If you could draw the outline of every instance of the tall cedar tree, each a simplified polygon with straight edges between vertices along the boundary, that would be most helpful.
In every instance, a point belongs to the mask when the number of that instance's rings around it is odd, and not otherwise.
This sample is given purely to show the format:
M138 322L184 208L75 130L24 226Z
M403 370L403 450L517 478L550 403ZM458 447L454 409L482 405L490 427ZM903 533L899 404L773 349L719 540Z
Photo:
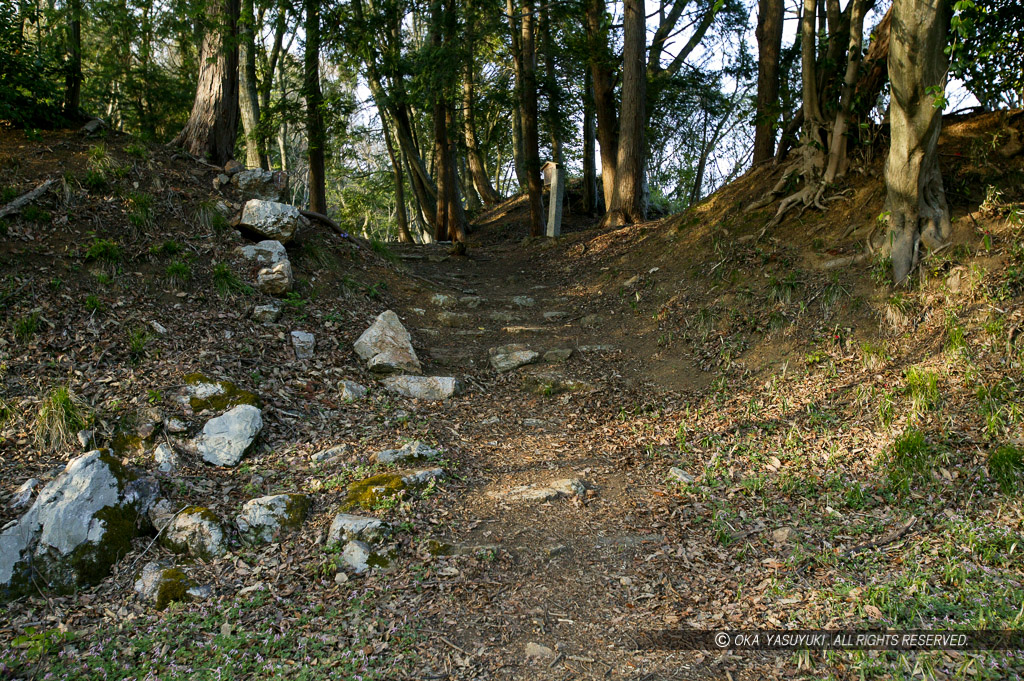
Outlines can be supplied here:
M320 34L320 0L305 0L305 23L306 41L304 57L304 81L309 172L308 178L309 190L309 210L320 213L326 213L325 161L324 155L325 137L322 108L323 104L319 70Z

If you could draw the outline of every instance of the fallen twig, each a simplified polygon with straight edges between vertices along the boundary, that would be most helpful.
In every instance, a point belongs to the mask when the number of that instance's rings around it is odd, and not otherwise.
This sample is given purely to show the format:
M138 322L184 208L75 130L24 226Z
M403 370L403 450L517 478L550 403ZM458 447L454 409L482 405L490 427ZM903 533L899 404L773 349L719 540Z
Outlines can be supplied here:
M52 179L44 182L32 190L22 195L10 202L0 209L0 218L13 214L19 213L23 207L36 200L50 188L56 181Z

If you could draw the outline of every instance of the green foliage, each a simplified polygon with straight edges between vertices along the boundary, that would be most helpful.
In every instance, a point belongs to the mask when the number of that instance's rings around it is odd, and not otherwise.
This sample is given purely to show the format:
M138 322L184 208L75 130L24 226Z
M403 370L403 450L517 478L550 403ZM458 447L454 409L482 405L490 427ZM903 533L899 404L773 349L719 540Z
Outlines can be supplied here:
M181 261L174 261L165 267L165 277L172 286L179 286L191 280L192 274L190 266L186 263Z
M83 186L91 193L100 193L104 191L108 188L108 183L104 172L100 170L89 169L84 177L82 181Z
M137 192L133 192L128 195L126 200L129 222L133 227L140 228L148 227L153 224L154 216L154 197L147 193Z
M218 234L223 233L229 226L228 220L221 213L214 202L210 201L200 203L196 213L196 221L206 230Z
M1024 491L1024 450L1014 445L1005 445L996 449L989 454L988 463L989 474L998 484L1005 494L1019 493Z
M175 240L167 240L159 244L153 245L150 249L150 254L156 256L173 256L183 252L183 246Z
M226 263L218 263L213 270L213 280L214 286L221 296L237 294L251 295L253 292L252 288L245 284L230 268Z
M372 251L386 260L392 263L397 263L399 260L398 256L391 250L387 243L375 237L370 237L369 244Z
M0 4L0 120L28 130L37 127L56 127L65 123L62 108L62 91L59 85L60 67L55 57L53 38L27 29L22 13L23 3L5 2Z
M31 222L40 223L49 222L51 218L50 212L31 204L24 207L21 211L21 217L26 220Z
M885 455L884 462L887 482L891 490L901 496L907 495L920 483L926 482L931 479L931 471L935 458L935 449L926 439L923 433L915 429L909 429L895 440Z
M1024 51L1024 25L1021 21L1020 6L1018 0L956 0L951 25L952 38L945 51L951 56L950 74L961 80L981 104L989 108L1020 108L1024 103L1024 60L1020 59Z
M91 313L102 312L105 307L96 295L89 295L85 300L84 305L85 309Z
M14 334L16 339L21 342L25 342L31 339L35 334L38 328L38 324L40 315L37 311L26 316L16 319L14 323Z
M910 367L905 372L905 379L906 391L911 399L912 408L915 413L919 414L937 407L939 401L938 374L915 367Z
M144 328L136 327L128 330L128 337L129 355L133 363L137 363L145 355L146 347L152 337Z
M90 419L87 408L70 390L67 386L59 386L52 389L43 399L39 407L35 424L35 439L38 446L50 450L69 447L74 441L77 432L87 427Z
M122 257L122 252L120 246L115 242L110 240L97 238L93 240L86 252L85 257L86 261L96 261L108 264L115 264L121 261Z

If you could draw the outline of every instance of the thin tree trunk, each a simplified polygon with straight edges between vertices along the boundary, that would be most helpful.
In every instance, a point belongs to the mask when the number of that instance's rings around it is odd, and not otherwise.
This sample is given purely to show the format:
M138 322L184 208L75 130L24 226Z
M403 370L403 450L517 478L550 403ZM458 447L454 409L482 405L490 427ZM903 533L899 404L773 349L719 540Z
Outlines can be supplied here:
M941 128L941 108L934 105L936 97L930 89L945 89L948 58L944 52L951 14L949 0L895 0L893 5L892 36L889 60L889 74L892 90L890 112L891 140L885 173L893 278L898 283L904 282L919 260L920 244L932 250L949 241L951 222L938 163L937 144Z
M588 69L584 68L584 76L583 107L584 114L583 129L583 193L584 211L589 215L593 215L597 207L597 177L595 161L596 146L595 117L593 98L593 86L592 75Z
M434 105L433 110L435 173L437 188L435 239L439 241L450 240L464 243L466 236L467 224L459 192L454 143L450 135L455 126L454 112L442 90L434 93ZM442 52L453 37L455 18L452 9L445 6L444 0L434 0L431 9L431 44L438 54Z
M608 48L607 28L605 0L586 0L586 15L590 65L593 81L595 110L597 121L597 138L600 145L604 210L609 212L616 183L619 125L616 110L616 101L614 87L614 74L615 62Z
M524 97L523 82L523 49L521 37L521 18L517 20L516 11L513 0L506 0L506 12L510 28L513 57L514 79L514 91L516 107L513 117L513 153L514 167L520 190L528 187L529 182L526 161L522 102Z
M860 65L863 35L863 23L867 0L851 0L851 12L847 66L843 82L839 107L833 127L829 149L828 162L823 179L823 183L832 183L845 169L847 158L847 142L846 131L851 112L854 89L857 82L858 70Z
M80 102L82 79L81 17L82 11L81 0L69 0L68 11L68 61L65 82L64 112L67 117L78 117L80 109Z
M474 115L474 83L475 71L471 55L465 70L463 84L463 124L468 166L473 185L486 206L496 205L502 199L492 186L488 175L483 157L478 145Z
M309 210L326 214L325 160L324 156L325 136L322 114L322 96L319 71L320 27L320 0L305 0L305 21L306 43L304 55L304 85L306 105L306 119L309 173L308 179L309 191Z
M405 243L412 243L413 239L409 229L404 190L404 180L401 160L395 152L393 145L385 111L378 103L378 113L382 126L382 132L393 171L395 190L396 219L399 233L399 241Z
M539 9L540 29L544 67L542 84L547 101L547 107L545 113L545 119L551 142L552 160L559 165L563 164L562 151L561 93L557 81L551 33L549 4L544 2Z
M255 20L252 0L242 0L239 24L239 102L241 119L245 135L246 166L252 168L267 168L266 149L261 143L259 132L260 108L256 77Z
M212 0L207 7L210 28L204 34L200 55L200 68L196 95L190 117L172 144L183 147L188 153L221 166L233 157L239 117L238 102L238 67L237 24L239 9L238 0Z
M778 118L779 63L784 21L784 0L759 0L758 24L756 31L758 46L758 77L755 121L756 121L753 161L755 165L771 160L775 152L776 125Z
M606 224L642 223L646 218L645 163L646 144L644 135L646 90L646 38L644 0L624 0L623 80L622 91L621 122L616 170L616 180L611 209L604 219Z
M523 141L531 220L530 229L531 236L543 236L545 226L542 195L543 189L540 173L538 126L537 86L536 77L536 56L534 30L535 19L533 0L525 0L522 6L521 30L522 90L522 99L521 104L523 127Z

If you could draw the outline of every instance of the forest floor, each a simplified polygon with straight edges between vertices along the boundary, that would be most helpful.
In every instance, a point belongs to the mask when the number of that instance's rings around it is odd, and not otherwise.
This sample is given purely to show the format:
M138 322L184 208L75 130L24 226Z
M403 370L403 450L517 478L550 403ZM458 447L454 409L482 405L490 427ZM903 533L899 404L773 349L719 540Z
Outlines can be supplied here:
M259 448L234 469L210 469L173 437L186 468L160 482L174 505L201 503L228 520L248 498L279 492L306 492L315 502L303 528L257 549L235 542L225 558L179 564L214 596L157 612L134 595L132 584L142 563L172 554L143 536L101 584L64 597L41 592L6 605L0 617L0 673L12 678L710 679L1013 678L1024 674L1021 651L810 651L688 650L671 634L689 629L1024 629L1024 411L1020 408L1024 279L1022 159L999 156L1000 120L976 118L949 123L943 138L943 170L957 221L953 245L925 261L907 290L888 287L885 261L857 257L883 209L878 158L867 158L827 214L810 210L765 233L769 211L743 212L776 178L778 170L758 169L681 216L608 231L577 213L560 240L527 239L521 198L477 217L467 257L451 256L444 246L380 245L357 250L317 227L288 249L299 281L278 324L257 325L248 316L261 294L224 282L223 262L244 282L254 275L232 251L245 240L209 212L210 201L243 199L208 189L217 171L116 135L100 141L62 132L27 141L19 131L0 134L0 205L50 177L61 189L6 225L0 243L2 330L0 345L0 472L3 500L29 477L47 480L81 449L40 445L34 437L36 414L53 386L68 385L97 433L131 464L152 471L152 436L137 437L141 423L180 417L194 433L202 420L177 401L190 372L228 380L261 396L265 424ZM445 477L420 492L392 498L370 510L395 528L389 565L359 576L347 573L324 538L349 483L394 467L372 463L372 453L418 439L442 450ZM352 349L353 340L386 308L398 312L429 375L458 376L467 390L447 402L417 402L380 390ZM539 361L502 374L489 365L489 349L512 343L540 352ZM562 480L580 480L579 492L531 501L514 494ZM296 361L287 338L297 328L316 334L315 358ZM366 400L342 403L337 389L342 378L372 387ZM335 445L348 445L346 456L321 465L311 455ZM18 518L4 502L0 523Z

